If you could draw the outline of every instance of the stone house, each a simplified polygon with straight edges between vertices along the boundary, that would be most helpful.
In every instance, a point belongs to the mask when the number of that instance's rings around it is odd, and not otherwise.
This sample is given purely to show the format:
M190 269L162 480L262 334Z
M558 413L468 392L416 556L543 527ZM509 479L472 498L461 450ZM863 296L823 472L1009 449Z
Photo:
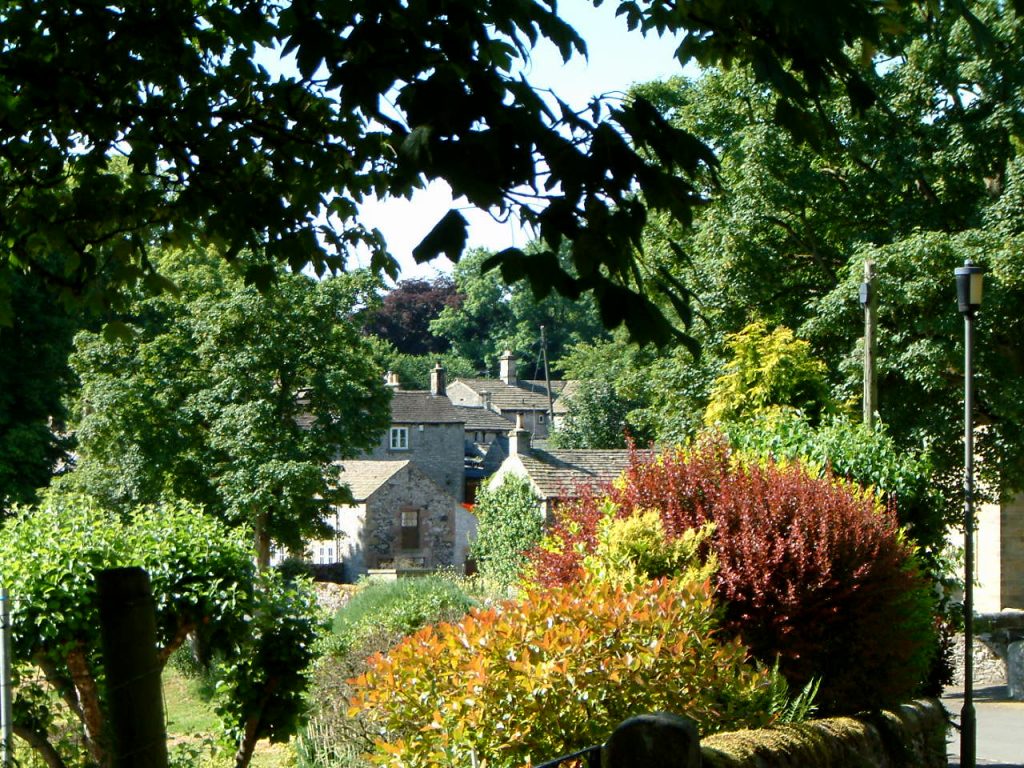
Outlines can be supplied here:
M1024 609L1024 494L1018 494L1007 502L979 504L976 512L977 516L974 600L976 611L982 613L994 613L1006 609ZM951 535L950 542L958 547L963 545L962 531Z
M431 374L431 389L427 391L413 391L401 390L396 375L389 373L387 385L392 391L391 410L391 426L376 447L364 457L369 460L388 461L409 460L436 482L438 486L460 503L465 499L464 470L466 410L454 407L446 395L444 370L439 364Z
M567 382L559 380L551 381L550 391L545 381L520 379L517 372L517 362L512 352L506 350L499 360L499 379L471 378L454 379L447 387L448 395L454 405L482 408L497 414L507 421L506 429L510 429L520 417L525 428L539 438L546 438L549 434L552 417L559 409L555 406Z
M425 471L410 459L398 460L359 460L339 462L340 479L351 488L354 504L336 508L331 524L336 536L330 540L311 542L310 549L313 563L344 562L347 579L353 580L373 569L401 568L405 570L434 569L445 566L460 567L465 563L468 545L476 530L475 518Z
M476 492L484 480L496 471L507 456L508 444L509 422L503 417L481 406L456 406L465 418L464 431L464 500L469 504L475 503Z
M566 450L542 449L532 445L530 432L520 424L510 432L508 456L487 482L489 487L497 487L507 475L526 477L539 501L540 511L546 520L550 521L555 503L579 497L580 490L609 484L619 477L630 464L631 450Z
M495 470L505 454L503 439L495 436L507 431L507 423L498 415L479 407L455 407L446 395L445 370L438 364L432 372L429 391L402 390L394 373L387 374L386 385L391 391L391 424L379 443L358 460L338 462L341 483L350 485L356 504L337 508L331 525L337 534L331 541L311 542L308 552L315 563L345 562L347 578L352 579L378 568L431 569L443 566L463 567L468 543L476 528L474 517L463 503L467 497L467 465L476 484L485 473ZM470 501L476 485L469 484ZM479 436L479 445L470 440Z

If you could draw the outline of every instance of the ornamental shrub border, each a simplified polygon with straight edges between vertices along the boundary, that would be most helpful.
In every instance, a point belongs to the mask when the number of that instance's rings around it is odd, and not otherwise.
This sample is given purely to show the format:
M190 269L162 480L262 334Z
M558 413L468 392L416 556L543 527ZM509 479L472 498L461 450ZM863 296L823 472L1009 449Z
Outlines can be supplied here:
M911 545L901 533L892 510L881 506L873 495L845 482L810 475L799 463L786 466L744 460L718 439L686 449L671 450L650 461L637 453L623 477L606 490L606 498L592 492L560 508L548 537L530 555L540 585L569 584L583 575L582 559L594 551L599 523L609 503L622 518L647 510L657 510L669 540L711 521L716 525L709 548L719 560L714 582L716 595L726 607L724 626L739 635L759 660L771 666L776 660L794 688L820 676L819 706L824 714L841 714L895 705L912 697L926 676L935 652L934 599L929 581L919 572Z

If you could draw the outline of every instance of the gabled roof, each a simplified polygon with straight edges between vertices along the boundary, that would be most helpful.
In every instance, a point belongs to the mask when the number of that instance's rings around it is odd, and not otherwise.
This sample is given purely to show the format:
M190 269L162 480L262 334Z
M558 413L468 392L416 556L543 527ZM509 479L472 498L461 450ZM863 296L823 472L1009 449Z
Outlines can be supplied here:
M462 409L456 408L446 396L436 396L427 391L410 391L398 390L393 392L391 403L391 422L401 424L407 423L411 424L428 423L432 424L453 423L464 423L466 419Z
M496 472L507 457L507 452L499 440L489 443L472 443L467 446L464 459L464 466L468 477L486 477Z
M466 431L473 431L508 432L515 426L513 422L492 411L481 406L472 406L457 405L453 406L464 416Z
M581 486L593 487L610 483L619 477L629 465L631 452L626 450L544 450L534 448L527 454L520 454L516 456L543 499L576 497Z
M376 460L345 460L334 463L340 468L340 481L350 487L355 502L363 502L396 474L410 464L409 460L394 461Z
M489 392L492 405L502 411L533 410L547 411L549 406L547 385L543 380L518 380L516 384L508 384L499 379L460 378L448 384L449 389L458 384L462 384L470 389L479 397L481 392ZM552 380L551 385L552 397L557 398L567 382L560 380Z
M568 406L569 402L580 389L581 381L573 379L574 380L566 380L563 387L554 401L553 410L555 414L564 414L568 412Z

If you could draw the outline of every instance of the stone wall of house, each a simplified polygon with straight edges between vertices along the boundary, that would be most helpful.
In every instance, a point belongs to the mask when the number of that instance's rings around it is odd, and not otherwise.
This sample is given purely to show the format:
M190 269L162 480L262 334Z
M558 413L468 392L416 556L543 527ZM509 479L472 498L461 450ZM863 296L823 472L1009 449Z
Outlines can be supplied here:
M1000 590L1001 598L998 610L1007 609L1024 609L1024 496L1020 495L1000 506L1001 561Z
M345 563L345 574L347 579L353 581L366 572L367 567L364 549L363 533L367 514L366 504L357 504L350 506L338 507L332 525L337 534L337 543L338 561ZM314 542L313 546L317 546L319 542Z
M458 568L464 565L469 556L469 547L476 538L478 526L477 517L471 512L460 505L456 509L455 526L454 565Z
M453 404L467 406L478 406L482 405L481 399L473 389L461 382L455 381L448 383L446 387L446 394Z
M974 597L976 610L981 613L991 613L1006 609L1024 609L1024 495L1020 495L1000 504L989 503L978 505L977 520ZM962 532L952 531L949 539L952 546L959 549L963 546Z
M523 427L530 432L533 438L538 439L546 439L549 435L549 426L547 413L543 411L534 410L522 411L523 421ZM508 414L503 413L503 416L508 416Z
M385 567L419 567L431 569L447 566L462 566L457 560L456 532L457 528L457 516L462 510L461 505L436 485L425 473L410 465L392 477L367 500L364 528L362 535L364 567L369 569ZM414 549L403 549L401 545L401 516L404 508L419 511L419 534L420 546Z
M980 612L997 612L1002 608L1003 594L1001 586L1003 569L1002 552L1001 505L989 503L977 505L976 512L977 517L974 602L976 610ZM962 550L964 544L962 530L951 529L949 533L949 542L955 549Z
M464 493L464 464L465 446L463 425L459 423L444 424L414 424L400 425L408 428L408 450L392 450L389 446L389 433L385 434L381 442L366 458L381 460L411 460L444 490L457 501L462 501Z

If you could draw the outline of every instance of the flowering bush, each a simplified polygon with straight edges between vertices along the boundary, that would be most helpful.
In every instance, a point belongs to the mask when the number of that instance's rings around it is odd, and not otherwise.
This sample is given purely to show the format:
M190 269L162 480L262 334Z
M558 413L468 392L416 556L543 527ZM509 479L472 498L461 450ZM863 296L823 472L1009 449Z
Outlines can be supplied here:
M608 489L605 500L592 494L561 508L551 533L531 555L539 583L549 586L570 583L584 574L584 560L597 547L603 511L610 508L623 519L648 510L658 510L665 534L671 539L714 522L708 553L718 558L713 589L726 606L725 626L739 634L755 656L767 664L777 662L791 684L800 686L820 676L819 706L825 712L845 712L890 705L911 696L928 671L934 647L933 601L929 583L918 573L912 548L901 534L892 511L879 505L874 496L837 479L813 477L798 464L786 466L741 460L721 442L709 442L687 451L680 449L651 460L635 459L621 480Z
M437 766L484 764L499 768L535 763L602 741L618 722L639 713L666 710L694 718L703 732L762 726L774 720L780 682L769 671L749 665L747 650L735 639L721 639L718 630L719 616L707 582L655 579L628 589L608 581L586 579L573 585L533 591L519 601L507 602L489 610L475 610L461 622L427 627L371 662L367 672L354 680L353 711L366 716L379 727L377 763L398 768L433 768Z

